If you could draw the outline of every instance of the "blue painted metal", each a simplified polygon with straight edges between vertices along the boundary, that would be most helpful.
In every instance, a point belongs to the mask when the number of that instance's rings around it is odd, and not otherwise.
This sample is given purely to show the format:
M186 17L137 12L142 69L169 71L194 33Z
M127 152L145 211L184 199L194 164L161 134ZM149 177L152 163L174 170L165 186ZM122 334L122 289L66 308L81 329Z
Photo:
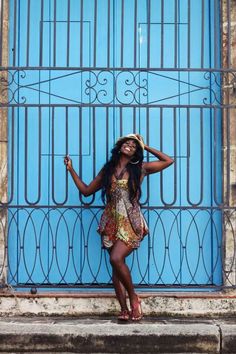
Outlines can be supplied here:
M206 83L206 75L202 69L215 68L218 54L213 47L219 40L211 30L212 21L218 22L219 9L213 7L215 1L143 1L52 1L36 2L22 1L10 1L10 48L14 47L14 52L10 52L10 66L25 67L25 72L15 72L14 100L22 106L9 109L9 133L14 151L15 173L11 171L14 182L13 198L9 212L9 282L14 285L21 284L106 284L111 281L107 255L100 245L100 239L96 232L97 224L102 211L102 203L99 193L93 197L85 198L79 195L71 179L67 176L62 158L67 152L72 156L74 166L84 181L89 182L98 173L118 136L135 131L141 133L149 145L162 150L171 156L176 156L176 163L161 174L151 176L144 182L142 200L144 211L152 236L145 238L138 252L134 253L128 260L136 284L163 285L221 285L221 210L214 210L216 185L221 188L218 174L220 167L214 172L214 162L220 155L221 133L220 129L221 113L210 108L205 108L205 103L212 105L217 97L220 102L220 93L217 87L213 95ZM218 201L223 197L217 192ZM214 124L218 130L214 136ZM215 141L218 149L214 151Z

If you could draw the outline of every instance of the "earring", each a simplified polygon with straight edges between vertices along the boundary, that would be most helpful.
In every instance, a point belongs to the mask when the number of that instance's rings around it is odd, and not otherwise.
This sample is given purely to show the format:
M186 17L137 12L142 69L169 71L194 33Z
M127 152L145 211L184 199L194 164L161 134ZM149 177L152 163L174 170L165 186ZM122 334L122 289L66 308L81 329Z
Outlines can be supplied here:
M141 160L133 161L130 160L129 162L134 165L138 164L140 161Z

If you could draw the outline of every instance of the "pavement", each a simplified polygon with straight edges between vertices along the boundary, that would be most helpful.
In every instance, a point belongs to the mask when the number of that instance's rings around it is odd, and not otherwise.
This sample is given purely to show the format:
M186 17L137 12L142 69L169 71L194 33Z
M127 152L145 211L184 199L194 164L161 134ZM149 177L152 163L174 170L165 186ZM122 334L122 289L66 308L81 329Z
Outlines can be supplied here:
M115 317L38 317L25 317L0 317L0 353L47 353L120 353L146 353L144 354L159 353L167 354L174 353L203 353L212 354L236 353L236 319L232 317L224 318L220 317L208 318L154 317L147 317L138 322L119 323Z

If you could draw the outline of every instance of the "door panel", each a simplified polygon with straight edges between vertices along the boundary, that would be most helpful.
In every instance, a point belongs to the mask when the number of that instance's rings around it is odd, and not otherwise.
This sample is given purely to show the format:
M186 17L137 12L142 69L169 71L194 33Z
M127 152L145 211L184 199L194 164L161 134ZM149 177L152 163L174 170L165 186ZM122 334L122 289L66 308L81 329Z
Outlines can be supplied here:
M221 168L220 150L221 132L221 112L205 106L220 100L220 91L212 86L212 73L205 71L217 62L217 52L212 46L220 40L210 30L212 22L217 29L217 8L212 0L200 2L192 1L134 1L109 0L89 1L40 1L36 3L23 0L10 3L10 48L14 46L14 51L9 53L9 62L18 69L9 73L14 78L12 87L13 97L16 107L9 111L9 140L13 142L15 171L10 171L14 184L10 189L13 194L12 206L9 210L9 280L12 285L29 284L61 286L68 285L80 287L94 285L111 284L111 273L108 258L96 230L103 208L100 192L87 198L80 195L64 167L63 156L68 153L73 159L73 166L85 182L89 183L101 169L118 137L131 132L139 132L149 145L175 157L175 164L161 173L150 176L143 182L141 204L150 229L150 235L144 239L139 250L135 252L128 258L135 284L157 286L188 286L221 284L221 213L214 210L216 197L221 201L221 183L217 176ZM145 154L145 159L152 161L154 156ZM13 156L10 148L9 159ZM216 166L214 159L220 160Z

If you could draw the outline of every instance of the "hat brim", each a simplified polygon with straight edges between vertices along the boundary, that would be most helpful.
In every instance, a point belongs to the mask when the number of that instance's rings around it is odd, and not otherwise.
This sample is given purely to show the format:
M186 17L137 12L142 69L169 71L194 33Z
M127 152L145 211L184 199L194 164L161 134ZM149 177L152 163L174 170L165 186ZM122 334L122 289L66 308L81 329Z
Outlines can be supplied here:
M121 142L119 141L131 139L136 141L142 149L143 151L144 149L144 144L140 139L139 140L135 134L128 134L128 135L118 138L117 142Z

